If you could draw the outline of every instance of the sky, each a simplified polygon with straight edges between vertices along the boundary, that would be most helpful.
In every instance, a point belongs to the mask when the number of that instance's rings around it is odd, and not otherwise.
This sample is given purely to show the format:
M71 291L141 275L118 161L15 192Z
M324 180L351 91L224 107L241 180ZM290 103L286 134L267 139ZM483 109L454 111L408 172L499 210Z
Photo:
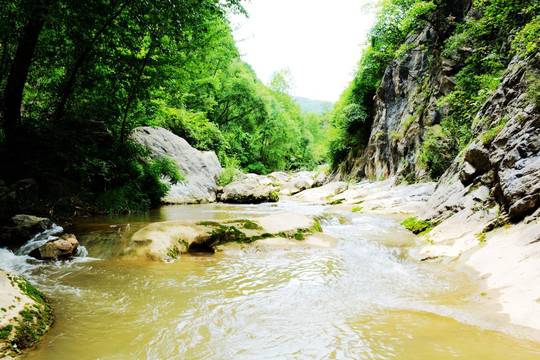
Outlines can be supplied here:
M326 101L335 102L352 79L369 29L373 22L373 11L367 11L365 5L375 2L371 0L252 0L242 2L249 15L248 20L243 16L235 16L231 17L234 38L244 61L251 65L261 81L268 85L274 72L284 69L289 69L293 79L291 95Z

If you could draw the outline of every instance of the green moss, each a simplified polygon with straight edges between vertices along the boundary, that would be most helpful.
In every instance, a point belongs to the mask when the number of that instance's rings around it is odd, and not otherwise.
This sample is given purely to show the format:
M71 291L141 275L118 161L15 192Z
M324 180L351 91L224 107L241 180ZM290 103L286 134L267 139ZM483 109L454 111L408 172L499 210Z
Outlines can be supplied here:
M272 191L270 194L270 202L278 202L279 200L279 195L277 191Z
M177 259L181 252L177 245L174 245L173 247L168 250L167 255L168 257L173 259Z
M400 129L400 133L402 137L403 137L406 132L415 120L416 120L416 116L415 115L411 115L401 124Z
M9 336L11 331L12 331L13 327L14 326L10 324L5 327L1 329L0 330L0 339L6 340Z
M410 217L402 222L401 224L407 229L415 234L425 234L432 230L436 224L433 223L429 221L424 220L420 220L416 217Z
M243 228L250 230L259 230L263 228L256 223L252 221L248 220L237 220L236 222L240 223L241 224Z
M487 144L491 143L496 136L500 133L506 124L507 121L504 117L498 124L481 135L480 138L483 143L483 144Z
M342 204L345 199L337 199L333 201L332 200L329 204L328 202L328 205L337 205Z
M222 226L217 229L212 231L211 236L210 234L209 244L214 245L218 245L230 242L241 242L239 243L247 242L248 238L245 233L239 230L234 226L226 227L227 226Z
M189 245L187 241L183 239L179 239L178 241L180 245L184 247L186 250L189 246Z
M315 222L312 228L314 232L321 232L323 231L319 221L316 219L313 221Z
M486 233L482 232L483 233L476 234L476 237L479 242L484 243L486 240Z
M392 131L390 134L392 140L395 141L401 140L403 137L403 135L397 131Z
M386 136L388 134L385 132L380 132L378 133L374 135L373 134L372 141L375 141L380 137Z
M197 225L204 226L220 227L224 226L220 224L221 223L210 221L201 221L203 222L198 222Z
M263 233L263 234L250 237L249 240L249 242L253 242L255 241L264 239L269 238L275 237L275 235L268 233Z
M529 76L528 80L527 95L528 100L537 108L539 108L540 106L540 73L536 72L537 73L528 73L527 75Z

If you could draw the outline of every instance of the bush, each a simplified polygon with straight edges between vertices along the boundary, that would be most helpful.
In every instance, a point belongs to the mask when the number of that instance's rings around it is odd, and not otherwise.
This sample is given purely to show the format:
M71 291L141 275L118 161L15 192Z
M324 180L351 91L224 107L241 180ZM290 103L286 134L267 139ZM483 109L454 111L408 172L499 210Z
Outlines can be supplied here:
M260 162L256 162L247 166L247 171L251 173L259 174L260 175L264 175L268 173L267 169L266 169L265 165Z
M135 178L125 184L112 189L105 192L99 196L97 203L99 207L111 213L117 213L135 211L143 211L147 210L152 206L157 205L170 189L170 185L166 182L162 181L162 177L168 178L172 183L183 182L184 178L179 172L174 161L166 158L149 161L143 161L139 163L131 163L138 173Z
M219 186L225 186L233 182L238 178L238 174L242 171L239 170L240 162L236 157L228 157L224 155L223 163L225 169L221 174L218 182Z
M192 147L203 150L219 152L222 148L225 142L222 134L217 125L209 121L204 113L200 112L192 112L183 109L169 108L165 108L161 110L158 122L163 126L175 134L185 139Z
M451 154L446 137L442 131L440 126L436 125L427 129L424 136L425 136L424 140L422 144L418 158L419 164L426 169L433 180L438 180L450 165L452 161L453 157Z

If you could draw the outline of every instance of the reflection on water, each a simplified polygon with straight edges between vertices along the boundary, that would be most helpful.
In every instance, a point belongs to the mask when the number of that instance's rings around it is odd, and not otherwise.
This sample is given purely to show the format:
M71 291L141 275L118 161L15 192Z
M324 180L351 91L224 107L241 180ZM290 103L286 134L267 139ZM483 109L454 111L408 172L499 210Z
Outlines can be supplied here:
M370 359L536 359L540 357L540 344L474 326L474 314L481 309L469 298L477 289L467 275L447 265L420 264L408 259L406 250L414 244L415 239L392 218L358 213L340 214L327 213L324 207L299 203L280 203L276 205L247 206L207 205L165 207L142 218L91 219L73 228L91 256L102 260L83 258L65 263L21 265L19 270L49 294L56 310L56 323L37 348L26 355L26 359ZM340 236L339 246L332 249L265 249L253 247L231 247L212 255L199 256L185 255L175 262L166 264L141 261L119 261L115 255L132 233L150 221L185 219L217 219L264 215L281 211L296 211L320 217L325 232Z

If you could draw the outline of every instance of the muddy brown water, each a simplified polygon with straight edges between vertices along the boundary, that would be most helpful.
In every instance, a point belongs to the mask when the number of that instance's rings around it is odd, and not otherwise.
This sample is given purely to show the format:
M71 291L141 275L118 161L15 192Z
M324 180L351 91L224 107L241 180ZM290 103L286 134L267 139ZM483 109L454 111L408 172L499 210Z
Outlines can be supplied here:
M333 212L320 205L291 202L274 204L234 206L226 205L167 206L142 216L93 218L80 221L68 230L75 232L88 253L72 261L57 263L36 263L4 251L0 256L5 268L21 273L48 294L56 313L55 324L35 348L25 354L24 359L361 359L540 359L540 343L516 335L511 326L504 326L504 315L486 315L484 302L479 301L481 289L477 279L454 264L434 264L414 261L408 255L409 249L417 245L417 239L400 226L398 218L370 214ZM129 237L138 229L151 222L182 219L214 220L253 217L284 211L298 212L319 217L324 231L340 238L337 247L329 249L311 248L268 248L234 245L214 254L185 255L171 263L120 260L118 256L129 243Z

